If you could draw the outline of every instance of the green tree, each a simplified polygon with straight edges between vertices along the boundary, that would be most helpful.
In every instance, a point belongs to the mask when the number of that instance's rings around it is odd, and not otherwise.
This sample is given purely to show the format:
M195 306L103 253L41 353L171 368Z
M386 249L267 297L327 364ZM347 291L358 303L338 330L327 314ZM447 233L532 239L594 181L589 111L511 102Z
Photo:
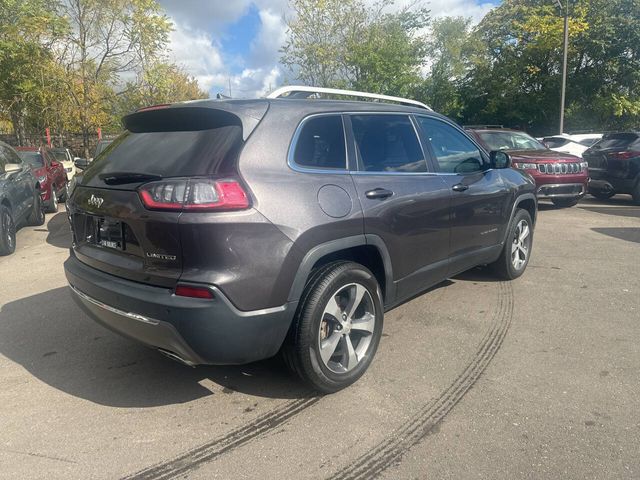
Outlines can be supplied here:
M483 46L483 50L471 58L473 66L460 88L464 103L464 120L471 123L501 123L529 129L534 133L544 134L558 131L562 59L563 17L553 2L541 0L505 0L500 6L489 12L476 28L473 41ZM614 129L632 127L639 122L640 99L640 2L636 0L572 0L571 4L570 27L569 72L567 84L567 129Z
M430 64L428 75L415 93L435 110L454 119L460 119L463 111L463 104L460 92L460 83L464 78L471 67L470 59L477 44L471 41L471 20L463 17L445 17L434 20L426 45L426 54Z
M158 62L148 66L146 70L139 75L135 82L128 83L124 89L117 94L118 98L117 103L118 117L125 115L139 108L152 105L199 99L204 99L209 97L208 93L200 89L195 78L191 77L174 64Z
M24 144L26 139L28 119L39 112L35 107L49 83L51 71L54 65L51 47L65 31L66 21L57 15L58 3L42 0L0 0L0 111L10 120L19 143Z
M395 13L386 13L386 8L394 2L381 2L371 7L361 0L294 0L290 3L295 15L288 22L288 38L281 50L281 61L299 81L315 86L362 89L375 92L399 95L411 91L419 80L420 69L424 60L424 40L418 33L429 23L428 11L413 5Z
M61 47L60 63L65 66L67 74L67 92L78 110L79 126L83 136L85 155L89 157L89 143L90 133L99 126L109 123L110 107L116 102L114 89L121 79L121 75L145 68L162 55L168 41L171 24L156 0L66 0L63 11L71 26Z

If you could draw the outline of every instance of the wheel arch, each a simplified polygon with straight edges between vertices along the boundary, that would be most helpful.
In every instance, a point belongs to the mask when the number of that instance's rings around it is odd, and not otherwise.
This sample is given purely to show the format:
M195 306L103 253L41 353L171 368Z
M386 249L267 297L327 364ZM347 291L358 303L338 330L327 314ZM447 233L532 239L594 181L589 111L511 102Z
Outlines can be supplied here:
M371 270L380 285L383 296L383 302L387 304L393 302L395 295L392 268L389 252L383 240L378 235L360 235L334 240L318 245L307 252L302 261L295 276L289 295L288 301L298 301L302 295L304 289L313 271L322 266L332 262L341 260L358 262Z

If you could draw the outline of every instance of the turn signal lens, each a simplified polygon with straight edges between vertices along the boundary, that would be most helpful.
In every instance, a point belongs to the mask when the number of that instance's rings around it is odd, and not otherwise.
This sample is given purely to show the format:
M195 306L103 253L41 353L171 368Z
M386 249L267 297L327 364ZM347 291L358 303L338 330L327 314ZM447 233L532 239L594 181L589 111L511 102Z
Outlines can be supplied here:
M193 298L206 299L213 299L214 297L212 292L206 287L201 287L185 285L178 285L175 290L175 295L180 296Z
M201 179L195 178L193 179L171 179L164 181L152 182L139 187L139 195L145 207L151 210L198 211L219 211L240 210L249 208L249 197L239 181L227 179L223 180Z

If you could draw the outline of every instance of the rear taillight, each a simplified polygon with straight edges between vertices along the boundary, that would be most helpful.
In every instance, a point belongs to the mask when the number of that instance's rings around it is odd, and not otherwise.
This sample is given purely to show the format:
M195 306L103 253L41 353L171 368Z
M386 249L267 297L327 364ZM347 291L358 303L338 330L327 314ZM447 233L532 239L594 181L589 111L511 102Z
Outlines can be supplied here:
M617 160L628 160L632 158L639 157L640 157L640 151L623 151L621 152L617 152L609 153L608 156L609 158Z
M175 295L178 296L203 299L213 299L214 295L209 288L205 287L186 285L178 285L175 290Z
M195 211L218 211L241 210L249 207L249 198L245 190L239 182L231 179L218 180L194 178L190 179L171 179L145 184L138 189L139 195L145 207L152 210Z

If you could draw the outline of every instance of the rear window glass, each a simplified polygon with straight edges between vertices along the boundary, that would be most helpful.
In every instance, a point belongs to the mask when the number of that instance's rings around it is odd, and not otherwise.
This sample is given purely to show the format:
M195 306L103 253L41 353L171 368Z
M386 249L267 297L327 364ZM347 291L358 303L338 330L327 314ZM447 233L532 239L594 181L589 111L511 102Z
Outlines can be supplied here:
M55 150L50 150L50 152L56 160L60 162L64 162L69 160L67 156L65 151Z
M640 138L638 134L632 133L619 133L615 134L608 134L594 146L600 149L608 149L627 148L632 144L639 141Z
M308 120L304 123L296 144L294 154L294 162L298 165L311 168L330 169L346 169L346 163L345 142L342 118L339 114L329 116L315 117Z
M570 142L568 141L570 140L556 137L547 137L549 138L544 138L543 141L549 148L558 148L564 146Z
M96 157L86 173L91 176L116 172L132 172L159 175L163 177L211 175L228 173L232 171L238 151L242 145L242 130L240 126L233 125L207 130L132 133L126 132L111 143L100 155Z
M42 156L39 152L25 151L21 151L23 152L19 152L19 156L21 157L23 161L34 167L40 167L44 166L44 160Z

